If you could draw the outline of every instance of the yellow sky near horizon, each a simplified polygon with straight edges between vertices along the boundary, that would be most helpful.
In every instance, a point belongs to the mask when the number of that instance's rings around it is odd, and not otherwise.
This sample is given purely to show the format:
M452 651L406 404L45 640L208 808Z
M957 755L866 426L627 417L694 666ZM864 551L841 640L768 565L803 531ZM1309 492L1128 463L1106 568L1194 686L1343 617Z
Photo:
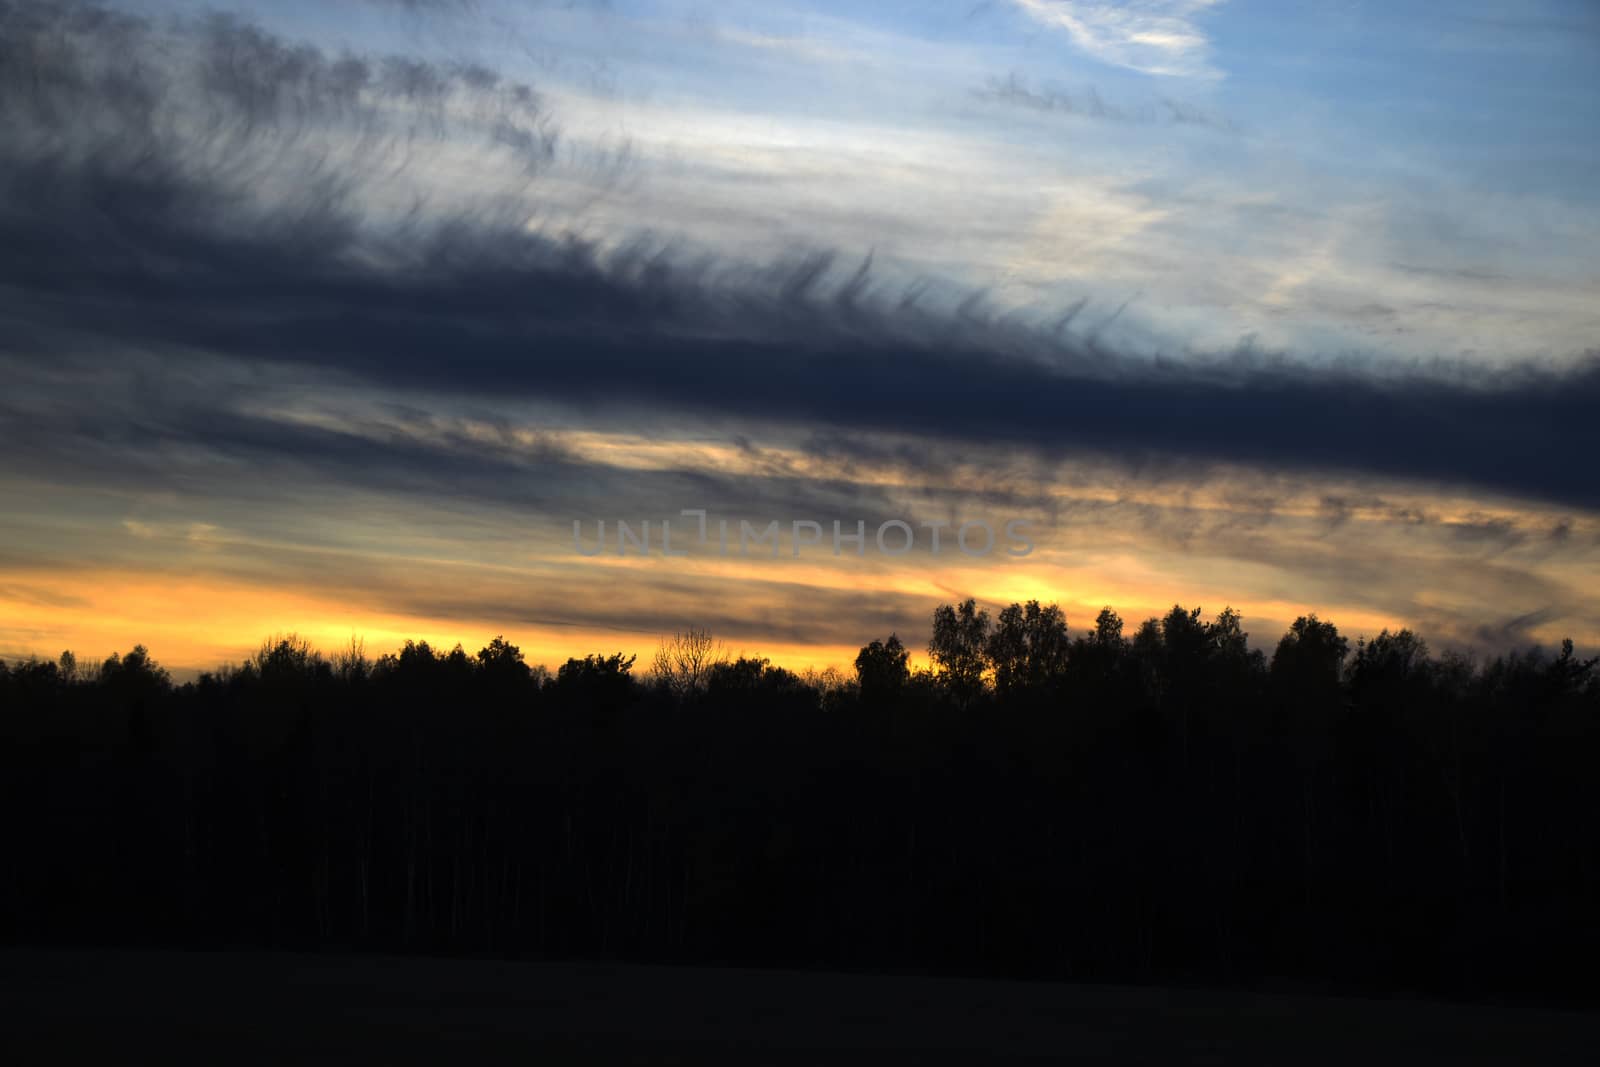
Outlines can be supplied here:
M0 572L0 633L6 658L53 658L67 648L87 663L141 643L180 680L243 660L271 636L294 632L329 654L360 637L370 657L397 650L409 638L447 649L459 643L471 653L499 634L521 647L530 663L554 668L570 656L617 652L637 655L641 672L660 638L676 627L536 619L542 611L574 611L573 604L541 605L535 593L513 613L497 612L493 593L486 590L479 610L433 614L391 606L376 589L371 597L204 574L185 577L111 569L79 572L66 581L39 574ZM825 585L751 583L771 599L755 603L737 626L710 625L730 655L761 655L794 670L835 667L848 672L859 646L896 630L921 664L934 606L971 595L993 610L1010 602L1036 598L1062 604L1074 635L1085 632L1102 606L1116 608L1130 633L1145 618L1161 614L1175 602L1202 606L1209 617L1226 604L1241 612L1255 644L1268 650L1295 616L1315 611L1353 637L1411 624L1404 616L1350 605L1319 605L1260 595L1194 598L1166 594L1156 585L1116 585L1118 573L1134 573L1133 560L1094 583L1093 574L1081 585L1057 585L1037 572L951 569L912 584L891 571L881 584L860 571L853 587L842 566L828 584L866 596L905 597L924 606L919 613L908 609L902 625L846 618L837 620L837 636L785 637L785 611ZM630 584L611 575L596 582L596 598L646 603L660 594L647 569L665 560L625 561L638 580ZM678 628L706 623L689 611ZM474 601L470 586L461 584L465 604ZM1595 632L1572 635L1593 642ZM446 580L462 581L459 567ZM764 617L773 633L762 634Z
M663 438L630 433L486 428L445 419L410 434L461 434L483 445L546 448L620 481L605 554L582 557L572 543L570 500L529 515L490 501L344 492L246 497L72 488L7 476L0 488L15 506L0 522L0 658L55 657L68 648L87 662L142 643L180 678L240 661L273 634L295 632L329 653L359 636L374 657L413 639L474 651L499 634L522 647L530 662L555 667L570 656L621 651L647 660L661 636L693 625L711 629L733 653L760 655L796 669L850 666L859 647L894 630L920 659L935 606L973 597L990 610L1031 599L1060 603L1074 633L1083 633L1104 605L1121 613L1128 631L1173 606L1239 610L1255 645L1269 650L1296 616L1314 611L1352 637L1409 625L1438 646L1487 647L1528 640L1600 644L1600 615L1588 594L1600 581L1600 518L1554 506L1408 486L1213 468L1175 480L1135 477L1084 461L1007 466L1007 454L971 449L952 464L927 466L814 454L786 443ZM669 499L648 487L657 475L760 489L761 481L831 487L836 497L805 497L811 507L853 502L912 522L952 514L991 522L998 550L981 560L960 554L947 528L944 551L891 558L876 553L832 555L831 530L794 557L789 522L802 518L831 525L832 515L771 514L783 530L780 553L721 557L706 546L673 560L660 556L660 520L672 519L677 539L694 524L671 510L652 517L656 539L650 556L616 554L614 520L651 517L626 511ZM1023 559L1005 556L1003 528L1010 515L1028 520L1035 550Z

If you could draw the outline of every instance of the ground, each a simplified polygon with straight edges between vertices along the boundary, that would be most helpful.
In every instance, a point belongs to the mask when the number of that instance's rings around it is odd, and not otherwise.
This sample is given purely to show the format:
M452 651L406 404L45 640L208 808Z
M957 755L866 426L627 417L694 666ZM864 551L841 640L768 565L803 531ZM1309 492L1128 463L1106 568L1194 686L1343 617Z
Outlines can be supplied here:
M248 953L29 951L0 951L0 1059L9 1064L60 1063L420 1063L842 1065L1023 1063L1372 1065L1593 1064L1600 1058L1600 1015L1515 1008L1241 993L721 969Z

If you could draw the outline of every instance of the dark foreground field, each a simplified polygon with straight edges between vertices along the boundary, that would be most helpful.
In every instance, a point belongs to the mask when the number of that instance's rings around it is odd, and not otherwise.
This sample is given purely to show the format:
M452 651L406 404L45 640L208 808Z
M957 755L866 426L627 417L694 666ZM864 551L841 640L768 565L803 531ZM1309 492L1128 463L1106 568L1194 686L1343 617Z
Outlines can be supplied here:
M0 1056L8 1063L245 1063L816 1064L1085 1062L1127 1064L1592 1064L1600 1052L1600 1015L1391 1001L936 979L634 966L514 963L278 954L0 951Z

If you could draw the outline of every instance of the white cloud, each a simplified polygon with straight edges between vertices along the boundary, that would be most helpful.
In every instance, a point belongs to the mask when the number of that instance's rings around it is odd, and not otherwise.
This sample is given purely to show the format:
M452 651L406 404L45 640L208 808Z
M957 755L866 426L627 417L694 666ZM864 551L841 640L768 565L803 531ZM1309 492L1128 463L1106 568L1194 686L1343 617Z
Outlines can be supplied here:
M1221 77L1221 73L1208 63L1209 41L1194 20L1222 0L1128 0L1120 3L1101 0L1014 0L1025 13L1046 26L1067 32L1076 46L1102 62L1150 74L1197 77Z
M784 55L804 62L821 63L859 62L871 58L869 54L839 45L817 37L766 34L733 27L720 27L714 31L716 39L731 45Z

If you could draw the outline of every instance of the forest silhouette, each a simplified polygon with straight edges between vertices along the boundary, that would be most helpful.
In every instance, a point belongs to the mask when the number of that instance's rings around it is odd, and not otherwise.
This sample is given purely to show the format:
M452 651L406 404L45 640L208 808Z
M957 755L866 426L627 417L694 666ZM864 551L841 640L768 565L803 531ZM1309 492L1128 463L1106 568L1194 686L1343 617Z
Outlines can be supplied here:
M499 637L475 654L415 642L372 661L359 644L326 656L295 636L270 638L250 660L177 686L142 646L87 669L72 657L0 665L0 774L6 862L0 880L0 938L16 943L262 947L746 964L1113 981L1244 984L1283 979L1361 990L1587 998L1595 992L1600 890L1600 668L1573 651L1516 650L1481 660L1431 652L1409 629L1351 643L1331 622L1301 617L1268 653L1250 647L1238 613L1174 609L1128 635L1110 608L1075 636L1056 605L1014 604L992 617L969 600L933 612L929 670L915 671L898 635L869 642L848 674L792 672L761 658L730 657L700 629L664 639L648 672L621 653L570 659L551 675Z

